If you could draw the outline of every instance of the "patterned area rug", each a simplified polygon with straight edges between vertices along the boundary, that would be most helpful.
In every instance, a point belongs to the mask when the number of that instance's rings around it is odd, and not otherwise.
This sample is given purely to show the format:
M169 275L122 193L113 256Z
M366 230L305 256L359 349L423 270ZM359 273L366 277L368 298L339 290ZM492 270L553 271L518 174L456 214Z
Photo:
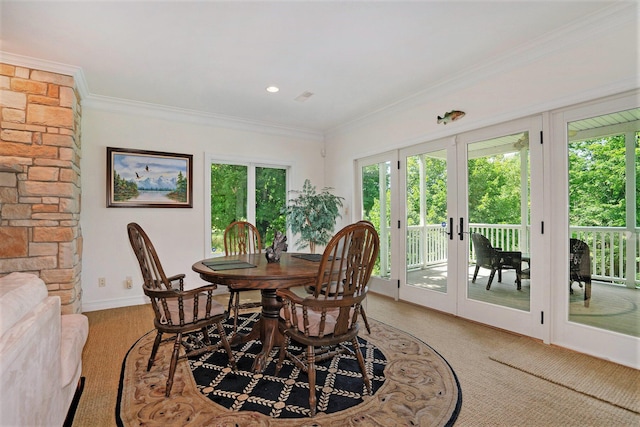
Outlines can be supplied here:
M170 357L171 344L161 344L156 364L146 373L146 365L155 334L152 330L132 346L123 363L116 415L119 426L165 426L169 425L194 426L290 426L311 425L318 426L383 425L452 426L461 408L462 396L458 381L451 367L436 351L416 338L370 318L372 334L361 333L360 341L373 389L373 395L366 395L355 359L346 355L326 362L318 371L318 384L324 384L318 391L319 412L312 420L308 416L308 386L305 372L300 372L291 364L286 364L277 378L272 374L276 361L271 359L263 375L248 372L260 342L253 342L234 348L238 366L237 373L226 367L226 354L218 352L178 364L170 399L163 398ZM254 319L244 317L241 328L249 328ZM277 350L270 355L277 360Z
M256 411L274 418L303 418L309 416L309 387L307 374L296 367L290 360L286 359L279 374L275 376L275 369L279 353L278 349L272 350L269 361L263 373L258 375L251 372L251 367L262 346L260 341L252 341L235 349L237 372L228 367L228 358L224 349L194 358L189 362L198 390L214 402L234 411ZM341 411L363 402L366 391L355 355L344 353L316 364L317 411L328 414ZM359 338L361 349L374 395L384 382L384 370L387 362L382 352L366 340ZM255 312L253 315L239 316L238 331L242 333L249 332L260 315ZM303 354L304 347L293 344L289 347L294 354ZM210 335L218 340L218 334L212 328ZM347 348L352 349L350 343Z

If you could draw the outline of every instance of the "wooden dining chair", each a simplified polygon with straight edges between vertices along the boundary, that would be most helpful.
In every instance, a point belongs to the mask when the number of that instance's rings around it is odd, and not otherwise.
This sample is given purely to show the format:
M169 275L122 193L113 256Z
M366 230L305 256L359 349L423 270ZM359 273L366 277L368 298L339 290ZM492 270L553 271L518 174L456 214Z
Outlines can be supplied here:
M164 333L175 335L165 392L165 396L169 397L178 360L205 353L217 351L223 345L226 351L231 365L235 371L235 360L222 324L228 318L224 306L213 299L213 292L218 286L212 284L189 290L184 290L184 273L168 277L165 274L156 251L148 236L137 223L128 223L127 229L130 242L139 264L143 279L143 291L150 299L155 316L154 323L157 332L147 366L148 372L153 365ZM185 345L186 353L179 357L180 347L184 344L182 338L189 333L195 340L200 342L200 337L193 333L198 331L202 333L201 346L196 348ZM216 325L220 338L216 344L212 344L208 331L208 326Z
M371 333L371 329L368 320L364 306L361 305L359 309L360 311L360 316L361 316L366 329L369 334ZM310 294L315 294L315 284L312 284L305 286L305 290ZM340 292L340 288L335 288L329 291L333 296L336 292ZM367 220L362 220L357 223L364 223L369 224L374 227L373 223Z
M225 228L224 235L224 243L225 253L227 256L232 255L260 253L262 248L262 244L260 235L256 227L252 224L246 221L234 221ZM261 301L249 301L242 303L240 301L240 294L243 290L229 288L230 292L230 296L228 304L228 310L230 317L233 309L233 334L237 333L238 314L240 310L257 308L261 306Z
M330 358L341 352L348 351L357 358L367 392L371 394L371 386L358 340L360 307L366 297L367 287L379 250L379 238L374 226L366 223L356 223L345 227L334 236L326 247L319 265L313 295L300 295L289 289L277 289L276 294L283 302L278 327L286 339L281 347L275 373L279 373L287 356L297 367L308 374L310 415L315 416L317 409L315 363ZM289 348L291 339L307 347L303 355L294 354ZM347 348L346 343L350 343L353 349Z

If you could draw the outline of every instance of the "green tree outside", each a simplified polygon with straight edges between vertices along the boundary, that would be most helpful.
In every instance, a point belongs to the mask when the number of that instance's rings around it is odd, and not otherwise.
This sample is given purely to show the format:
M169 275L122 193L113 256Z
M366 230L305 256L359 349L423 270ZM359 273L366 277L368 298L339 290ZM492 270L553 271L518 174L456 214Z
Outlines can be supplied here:
M224 230L233 221L247 219L247 184L248 170L247 166L242 165L222 164L211 164L211 214L212 250L217 253L224 252Z
M286 234L287 227L285 215L281 213L281 209L287 203L286 180L286 169L259 167L256 170L256 226L261 236L264 248L270 246L273 242L276 230Z
M624 227L626 223L626 208L625 185L626 181L625 166L625 139L623 134L606 138L575 142L569 143L569 210L570 224L575 226ZM638 164L636 160L636 176L638 176ZM636 142L636 159L638 156L638 146ZM640 198L636 197L638 203L640 203Z
M247 220L248 180L248 167L244 165L220 164L211 164L211 206L212 250L217 253L224 251L224 230L232 221ZM255 172L256 185L255 189L256 217L255 224L261 236L263 248L268 246L272 243L276 230L286 232L286 217L280 213L280 209L286 204L286 169L265 167L256 167Z

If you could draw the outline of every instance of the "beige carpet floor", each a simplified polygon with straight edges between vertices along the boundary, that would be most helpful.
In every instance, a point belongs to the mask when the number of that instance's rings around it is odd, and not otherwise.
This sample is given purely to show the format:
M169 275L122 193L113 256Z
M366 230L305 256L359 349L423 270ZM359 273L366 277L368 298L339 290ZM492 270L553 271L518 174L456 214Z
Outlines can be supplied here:
M455 426L640 426L640 416L633 412L494 361L491 356L522 338L517 335L402 302L396 302L371 293L367 300L367 315L406 332L434 347L451 365L459 378L464 402ZM74 427L111 427L115 425L115 409L121 364L129 348L145 333L154 328L150 306L136 306L87 313L90 323L89 337L83 353L83 374L86 378L86 384L75 418ZM610 363L593 358L594 368L597 372L599 362Z
M543 379L640 414L640 371L614 363L600 360L571 350L556 348L523 337L490 356L491 359Z

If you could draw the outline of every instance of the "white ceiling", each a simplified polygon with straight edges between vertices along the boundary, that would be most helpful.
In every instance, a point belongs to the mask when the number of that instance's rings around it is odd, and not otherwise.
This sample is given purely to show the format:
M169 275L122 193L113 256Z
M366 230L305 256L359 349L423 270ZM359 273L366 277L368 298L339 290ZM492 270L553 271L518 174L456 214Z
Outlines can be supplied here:
M108 97L195 111L205 114L322 133L415 96L443 86L470 73L507 60L513 53L546 43L600 14L614 5L612 1L400 1L256 1L178 1L162 2L140 1L0 1L0 51L81 68L90 97ZM270 95L265 89L269 84L280 87L280 92ZM304 102L294 100L305 91L314 94ZM462 106L443 106L443 112Z

